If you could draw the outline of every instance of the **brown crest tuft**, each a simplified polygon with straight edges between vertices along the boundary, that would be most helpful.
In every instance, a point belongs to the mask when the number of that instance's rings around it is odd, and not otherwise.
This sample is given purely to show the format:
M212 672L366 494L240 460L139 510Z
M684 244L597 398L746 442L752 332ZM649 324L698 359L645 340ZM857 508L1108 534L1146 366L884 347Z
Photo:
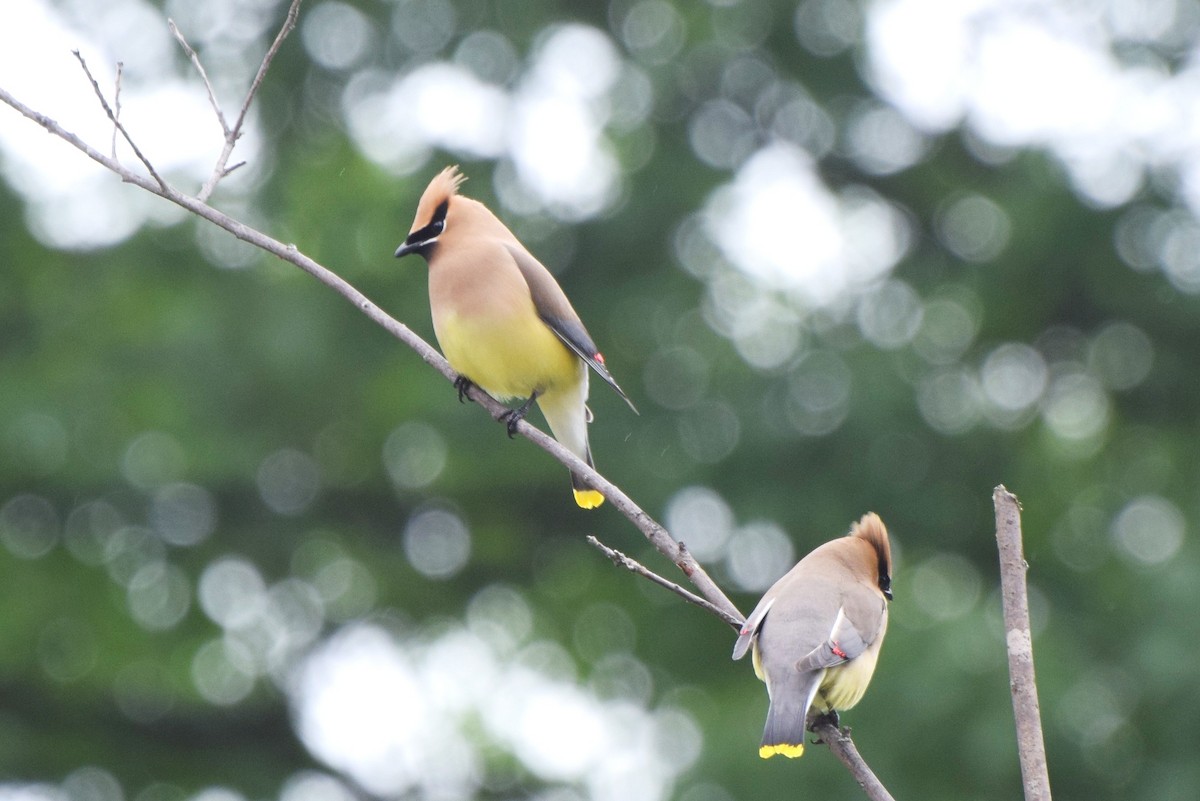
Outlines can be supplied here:
M467 177L461 173L457 165L450 165L445 168L433 179L426 190L426 194L435 193L445 200L457 193L458 189Z
M456 195L459 187L466 179L455 164L445 168L432 179L420 198L410 234L419 231L439 217L444 220L450 199Z
M876 513L869 512L853 525L850 532L850 536L859 537L871 545L877 556L879 584L881 590L890 600L891 596L891 573L892 569L889 538L888 533L882 521Z

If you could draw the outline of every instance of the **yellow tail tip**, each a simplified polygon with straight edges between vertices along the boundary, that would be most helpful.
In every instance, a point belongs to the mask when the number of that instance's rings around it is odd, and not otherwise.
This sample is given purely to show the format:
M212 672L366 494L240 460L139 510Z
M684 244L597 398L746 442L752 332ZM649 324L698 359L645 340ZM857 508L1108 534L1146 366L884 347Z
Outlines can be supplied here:
M759 756L764 759L777 755L781 755L791 758L797 758L802 756L804 752L804 748L803 744L774 744L774 745L762 745L759 750Z
M575 500L578 506L585 509L592 509L601 505L604 501L604 496L598 491L590 489L575 489L573 490Z

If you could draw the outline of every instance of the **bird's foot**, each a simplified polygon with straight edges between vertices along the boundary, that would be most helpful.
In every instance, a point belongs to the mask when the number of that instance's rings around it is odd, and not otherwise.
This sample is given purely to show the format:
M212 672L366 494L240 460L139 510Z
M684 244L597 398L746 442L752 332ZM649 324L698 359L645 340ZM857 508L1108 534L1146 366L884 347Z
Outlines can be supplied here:
M840 734L848 734L849 729L843 729L840 725L840 719L836 710L830 710L827 712L819 714L810 719L808 729L817 735L816 743L820 743L824 742L818 729L823 727L827 724L831 726Z
M814 727L820 724L827 723L836 728L840 728L840 719L837 710L830 710L814 717L812 721L812 726Z
M505 423L509 438L514 437L519 423L524 416L520 409L510 409L500 415L500 421Z
M466 377L460 374L453 382L458 394L458 399L461 404L465 397L469 399L468 391L474 384Z
M510 409L500 415L499 420L505 423L509 438L514 437L519 423L524 419L532 405L537 398L539 393L535 391L521 406L515 409Z

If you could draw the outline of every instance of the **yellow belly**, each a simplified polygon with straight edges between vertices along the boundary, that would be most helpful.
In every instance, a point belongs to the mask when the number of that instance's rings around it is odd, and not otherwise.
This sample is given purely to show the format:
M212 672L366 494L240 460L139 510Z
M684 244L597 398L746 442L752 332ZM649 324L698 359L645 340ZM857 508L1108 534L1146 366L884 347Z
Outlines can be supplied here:
M579 360L539 318L532 314L501 317L464 317L450 312L434 317L435 332L443 353L454 370L499 399L527 398L535 391L544 392L577 380Z
M835 710L846 710L856 705L862 698L871 680L878 659L880 639L875 642L856 659L828 669L813 704L824 711Z

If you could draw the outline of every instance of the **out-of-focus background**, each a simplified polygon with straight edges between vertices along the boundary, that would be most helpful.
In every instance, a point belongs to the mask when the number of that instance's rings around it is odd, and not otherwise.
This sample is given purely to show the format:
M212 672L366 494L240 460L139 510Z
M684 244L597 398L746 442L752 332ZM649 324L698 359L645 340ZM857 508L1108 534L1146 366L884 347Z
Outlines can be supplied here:
M998 602L991 491L1002 481L1023 500L1039 682L1053 784L1060 799L1195 799L1200 792L1198 659L1200 468L1200 3L1190 0L1055 1L615 0L611 3L310 0L267 78L213 204L322 261L429 339L425 265L392 259L427 180L449 162L463 165L466 193L489 204L558 276L642 415L594 381L592 441L599 467L685 542L744 610L799 557L873 509L890 525L897 557L892 624L876 678L862 705L844 716L867 760L898 799L1012 799L1020 792ZM573 507L565 469L525 441L513 440L411 353L324 286L107 173L8 108L0 111L0 795L7 801L346 801L353 798L643 801L861 797L847 773L820 747L797 762L756 757L766 698L748 663L731 663L732 632L713 618L611 565L583 542L592 533L670 576L672 570L610 506L589 514ZM8 0L0 14L0 86L108 152L113 133L70 51L79 49L109 96L122 61L121 117L143 151L178 186L196 191L223 144L201 82L166 27L170 17L198 51L230 121L286 7L276 0Z

